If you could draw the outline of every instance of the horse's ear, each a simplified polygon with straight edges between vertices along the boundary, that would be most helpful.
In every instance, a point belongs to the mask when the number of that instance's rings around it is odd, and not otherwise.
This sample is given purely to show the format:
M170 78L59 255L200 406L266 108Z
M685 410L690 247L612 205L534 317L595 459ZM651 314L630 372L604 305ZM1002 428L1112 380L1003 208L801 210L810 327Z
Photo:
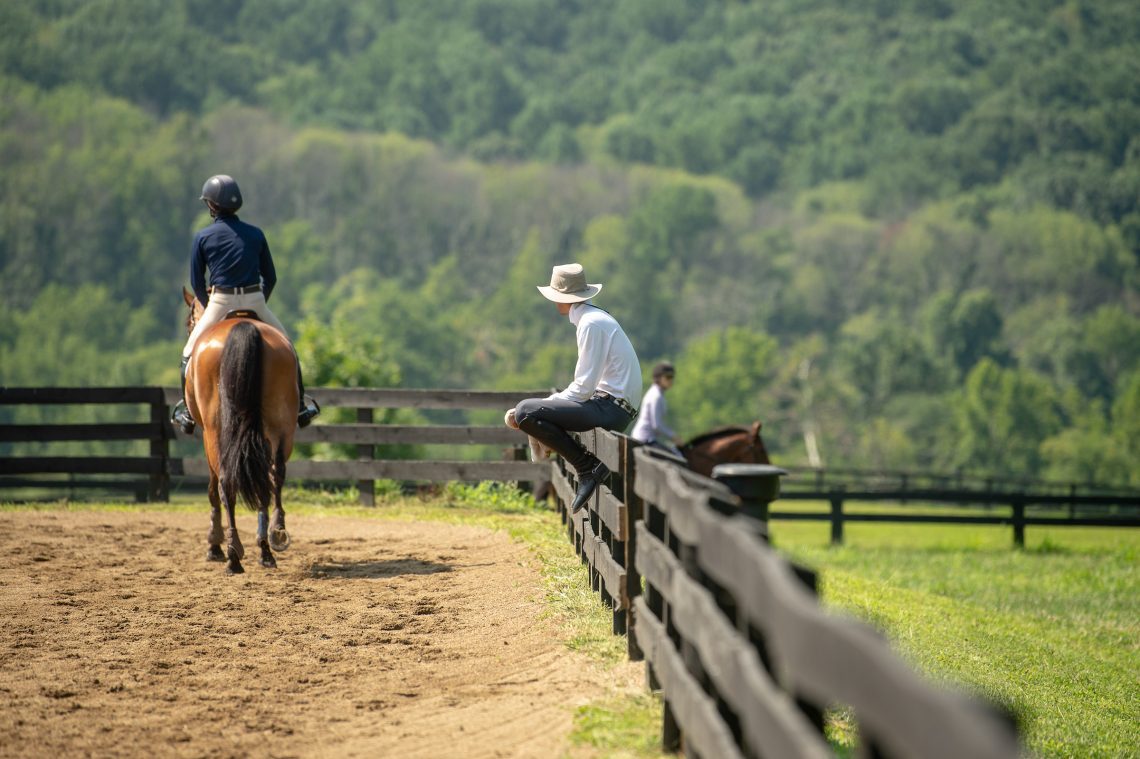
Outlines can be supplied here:
M183 286L182 290L183 294L184 301L187 306L192 306L195 298L194 294L189 291Z
M751 439L755 441L759 441L760 437L760 432L762 425L762 421L756 420L752 425L750 433Z

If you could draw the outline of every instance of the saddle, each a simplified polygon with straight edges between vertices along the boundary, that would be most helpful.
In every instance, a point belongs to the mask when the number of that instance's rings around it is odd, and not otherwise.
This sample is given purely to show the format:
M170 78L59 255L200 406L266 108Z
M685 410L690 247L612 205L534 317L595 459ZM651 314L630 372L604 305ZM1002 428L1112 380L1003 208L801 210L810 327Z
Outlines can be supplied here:
M235 309L233 310L227 311L223 319L225 320L243 318L258 321L262 321L254 310L248 309Z

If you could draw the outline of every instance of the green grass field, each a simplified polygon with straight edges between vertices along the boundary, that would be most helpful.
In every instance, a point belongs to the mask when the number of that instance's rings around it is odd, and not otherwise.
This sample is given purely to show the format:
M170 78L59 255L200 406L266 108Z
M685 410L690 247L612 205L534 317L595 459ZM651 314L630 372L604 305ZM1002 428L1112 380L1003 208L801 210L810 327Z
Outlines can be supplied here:
M937 525L848 524L844 547L830 548L827 523L774 521L770 528L776 548L820 572L822 602L832 609L857 616L885 631L903 657L932 679L957 685L1010 707L1022 721L1030 751L1042 757L1140 757L1140 531L1084 528L1027 528L1026 550L1012 549L1010 528ZM403 520L433 520L474 524L505 531L529 546L542 566L549 612L561 623L565 644L607 665L625 661L626 642L610 633L611 616L590 590L586 571L572 551L555 514L512 489L483 485L475 487L451 486L432 499L404 498L392 490L377 509L355 506L355 494L294 491L286 498L292 512ZM586 755L613 757L660 757L661 701L646 692L616 695L578 710L571 742ZM828 734L841 755L856 742L851 715L840 710L832 715ZM44 508L96 508L202 510L201 498L180 497L171 506L52 504Z
M823 604L867 621L887 633L899 653L932 679L956 684L1009 707L1021 720L1029 750L1043 757L1140 757L1140 530L1103 528L1027 528L1025 550L1012 549L1009 527L930 525L847 524L843 547L830 547L827 523L773 521L770 530L777 549L820 572ZM854 740L839 730L839 743Z

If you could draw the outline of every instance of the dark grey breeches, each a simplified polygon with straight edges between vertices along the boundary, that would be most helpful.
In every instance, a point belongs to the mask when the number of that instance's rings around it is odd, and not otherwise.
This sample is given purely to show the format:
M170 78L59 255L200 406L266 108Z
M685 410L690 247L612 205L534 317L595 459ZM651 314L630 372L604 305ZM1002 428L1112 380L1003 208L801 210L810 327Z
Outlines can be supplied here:
M619 431L625 429L631 421L630 415L610 399L594 397L584 402L555 399L528 399L521 402L515 407L515 419L521 430L527 433L558 453L580 474L589 470L598 462L567 432L579 432L597 428Z

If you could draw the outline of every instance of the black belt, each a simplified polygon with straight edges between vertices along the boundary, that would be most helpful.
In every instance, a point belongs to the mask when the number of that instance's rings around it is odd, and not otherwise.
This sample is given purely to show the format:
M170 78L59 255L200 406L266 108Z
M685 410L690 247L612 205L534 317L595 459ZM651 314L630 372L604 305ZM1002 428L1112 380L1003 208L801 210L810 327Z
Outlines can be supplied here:
M632 417L637 416L637 410L628 401L598 390L592 397L606 399L612 401L616 405Z
M260 292L262 288L260 284L238 287L229 287L215 286L210 289L211 293L228 294L244 294Z

